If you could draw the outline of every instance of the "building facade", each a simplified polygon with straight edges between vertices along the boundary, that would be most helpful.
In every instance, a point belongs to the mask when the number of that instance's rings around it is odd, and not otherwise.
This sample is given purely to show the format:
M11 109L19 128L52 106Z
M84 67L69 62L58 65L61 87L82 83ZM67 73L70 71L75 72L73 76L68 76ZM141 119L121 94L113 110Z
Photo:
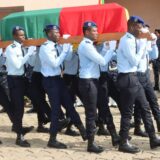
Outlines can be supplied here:
M65 7L78 6L91 5L100 3L99 2L99 0L38 0L12 0L0 0L0 19L10 13L15 12L33 10L38 10L43 9L58 8ZM150 25L152 30L153 30L156 28L160 28L160 18L159 20L160 10L159 8L160 4L160 0L105 0L105 3L110 3L114 2L118 3L128 9L130 15L138 15L144 18L145 22Z
M130 15L137 15L142 17L148 25L150 25L152 32L156 28L160 29L160 17L159 19L160 11L160 0L105 0L105 3L108 3L115 2L123 6L128 9Z

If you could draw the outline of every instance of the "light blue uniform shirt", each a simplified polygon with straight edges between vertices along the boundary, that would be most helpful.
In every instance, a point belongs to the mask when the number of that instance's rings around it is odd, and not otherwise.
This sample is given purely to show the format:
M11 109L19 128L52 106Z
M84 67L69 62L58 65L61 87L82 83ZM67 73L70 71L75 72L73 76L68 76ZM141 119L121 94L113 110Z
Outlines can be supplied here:
M74 53L73 52L71 60L67 61L65 59L64 63L65 69L63 73L66 74L73 75L77 75L78 69L78 65L79 61L78 63L79 59L78 54Z
M141 45L139 50L136 54L136 41L135 37L131 34L127 32L120 40L119 46L117 52L117 64L118 72L120 73L124 73L137 72L137 68L141 59L144 54L145 49L146 45L146 44Z
M28 61L28 65L29 64L33 67L33 71L36 72L41 72L41 64L39 56L39 48L37 48L37 54L35 54L35 55L30 57Z
M53 76L61 75L61 71L60 64L61 66L63 62L66 58L66 60L70 60L70 59L72 56L72 51L69 51L69 53L62 52L62 45L58 45L58 50L60 55L58 57L57 52L57 51L55 47L55 43L49 40L48 40L40 47L39 56L41 64L41 73L42 73L44 77Z
M98 53L96 49L93 44L93 43L94 42L87 38L84 38L80 44L78 48L79 61L80 65L79 72L79 77L87 79L92 78L98 79L100 76L100 67L99 65L105 66L110 60L111 54L113 53L108 53L108 51L105 55L104 53L104 57Z
M23 57L22 49L21 48L21 44L15 41L14 40L13 44L9 45L6 49L5 53L6 59L6 64L8 75L23 75L24 73L24 65L28 60L32 54L31 51L29 54L29 52Z
M138 39L140 40L136 40L137 44L138 52L140 48L140 45L141 47L142 43L146 43L146 49L144 55L143 54L142 58L139 63L138 67L137 72L143 72L143 73L147 71L149 66L149 60L157 59L158 57L158 49L156 45L151 46L151 43L147 43L149 42L145 39Z
M107 48L105 43L102 44L96 47L98 52L99 52L103 57L106 53L110 55L108 55L109 57L108 56L110 62L112 59L116 59L116 54L114 49ZM101 66L100 64L100 72L107 72L108 70L108 62L105 66Z

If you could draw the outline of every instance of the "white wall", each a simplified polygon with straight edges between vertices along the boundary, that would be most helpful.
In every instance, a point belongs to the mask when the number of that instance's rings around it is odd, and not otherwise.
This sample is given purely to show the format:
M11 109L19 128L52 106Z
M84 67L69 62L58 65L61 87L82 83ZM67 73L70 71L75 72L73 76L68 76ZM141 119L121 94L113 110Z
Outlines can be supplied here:
M44 9L55 8L64 7L77 6L90 5L94 4L98 4L98 0L0 0L0 7L7 7L20 6L24 6L24 9L27 10L31 10Z

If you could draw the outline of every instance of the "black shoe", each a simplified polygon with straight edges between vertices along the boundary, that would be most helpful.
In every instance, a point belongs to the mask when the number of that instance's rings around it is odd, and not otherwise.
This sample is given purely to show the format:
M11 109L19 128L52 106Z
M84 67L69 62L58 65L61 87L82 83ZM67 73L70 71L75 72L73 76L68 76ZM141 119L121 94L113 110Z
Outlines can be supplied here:
M25 140L24 139L23 135L18 135L16 141L16 145L18 145L22 147L30 147L30 143L29 143Z
M154 86L154 90L157 91L159 91L159 86Z
M97 132L97 135L102 136L100 135L106 136L110 135L109 131L107 129L103 128L99 128Z
M100 153L104 151L104 149L100 146L97 145L94 141L94 137L90 137L88 140L88 144L87 151L89 152Z
M35 108L31 108L30 110L26 111L26 113L36 113L37 112Z
M5 113L6 111L3 107L0 111L0 113Z
M132 138L131 136L128 136L128 137L129 142Z
M134 135L144 137L148 137L148 134L141 129L140 128L138 129L135 128L134 133Z
M34 126L29 126L31 127L23 127L22 130L22 134L24 135L30 132L34 129ZM16 132L16 131L13 125L12 126L11 131Z
M130 128L134 128L135 127L135 123L133 122L130 123Z
M112 144L114 146L118 146L120 143L120 137L116 132L115 130L115 132L111 132Z
M65 132L65 135L74 136L78 136L81 135L77 132L71 129L67 129Z
M2 144L2 141L0 141L0 144Z
M48 146L47 144L48 147L61 149L65 149L68 147L66 145L56 140L56 136L52 136L51 134L49 141L48 142Z
M150 138L150 148L153 149L159 147L160 147L160 138L155 136L151 137L153 138Z
M110 105L109 107L113 108L117 108L117 105L112 105L114 104Z
M66 119L59 120L58 129L59 132L63 129L67 127L70 122L70 118L66 118Z
M45 125L50 122L52 121L48 118L47 118L43 121L43 125Z
M76 126L78 129L83 140L84 141L86 141L88 139L85 127L84 128L83 124L78 125Z
M100 146L99 146L94 143L90 146L88 146L87 151L89 152L100 153L104 151L104 149Z
M45 127L42 125L43 126L38 126L37 128L37 132L42 133L49 133L49 129Z
M129 140L124 140L126 141L121 141L119 147L119 149L118 150L122 152L129 153L134 153L132 154L140 152L140 149L137 147L132 145L127 141Z
M22 134L24 135L30 132L34 129L34 126L29 126L31 127L23 127L22 130Z
M156 121L157 127L157 131L160 132L160 120L158 120Z

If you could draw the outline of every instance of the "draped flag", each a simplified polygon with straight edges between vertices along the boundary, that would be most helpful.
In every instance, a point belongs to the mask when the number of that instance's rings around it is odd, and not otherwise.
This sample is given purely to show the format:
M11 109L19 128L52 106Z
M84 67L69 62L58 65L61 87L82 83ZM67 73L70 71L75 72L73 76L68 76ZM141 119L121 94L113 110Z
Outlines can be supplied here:
M127 23L128 13L125 8L120 5L116 3L108 3L110 4L97 5L84 6L53 9L43 10L29 11L14 13L7 16L3 18L0 22L0 34L3 41L6 40L12 40L12 34L11 32L13 27L17 25L21 26L25 29L26 35L28 38L32 38L37 39L46 37L43 31L44 26L48 24L55 24L60 26L60 32L62 35L65 34L69 34L72 36L81 36L83 35L82 31L82 27L84 22L90 20L96 22L98 26L98 30L100 34L107 33L119 33L126 32L127 30ZM101 1L101 4L103 2L105 1Z

